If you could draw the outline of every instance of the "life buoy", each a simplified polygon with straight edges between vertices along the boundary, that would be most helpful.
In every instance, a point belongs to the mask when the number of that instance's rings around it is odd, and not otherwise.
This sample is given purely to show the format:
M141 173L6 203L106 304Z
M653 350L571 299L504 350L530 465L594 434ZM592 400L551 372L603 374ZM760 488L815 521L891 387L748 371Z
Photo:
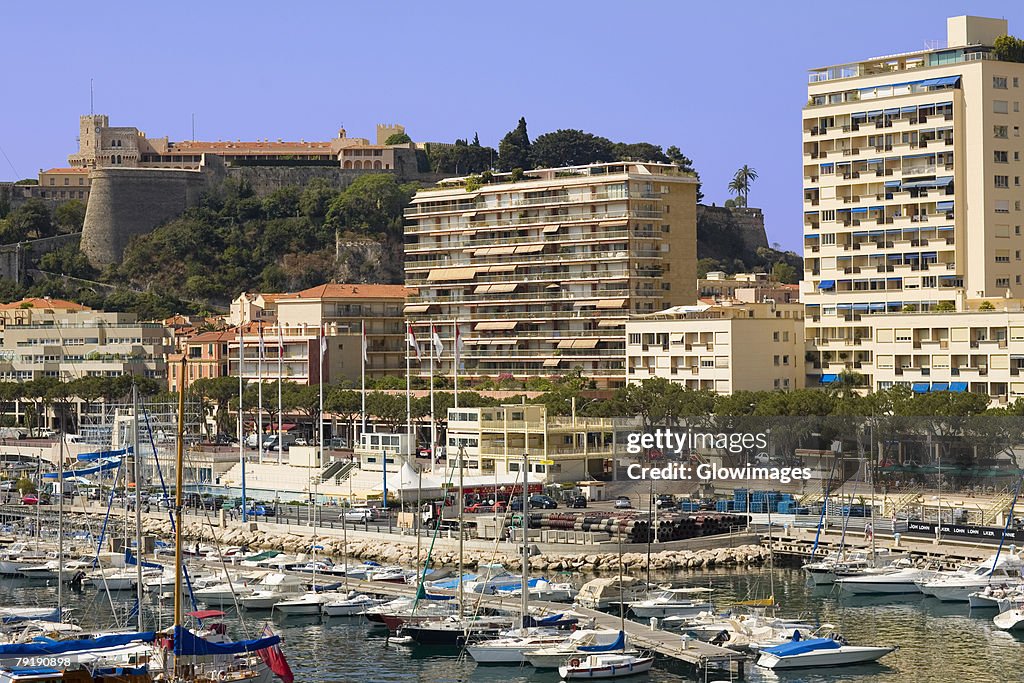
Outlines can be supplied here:
M570 666L574 668L579 666L581 664L581 660L578 658L574 658L569 661Z

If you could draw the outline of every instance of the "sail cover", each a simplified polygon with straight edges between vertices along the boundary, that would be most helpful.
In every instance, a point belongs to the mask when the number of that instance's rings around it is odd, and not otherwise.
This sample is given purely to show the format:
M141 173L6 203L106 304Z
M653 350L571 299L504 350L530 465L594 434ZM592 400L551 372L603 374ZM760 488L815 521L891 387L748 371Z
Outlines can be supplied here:
M97 638L66 641L24 643L0 645L0 658L25 657L66 654L121 646L136 642L153 642L155 638L155 632L139 632L135 633L102 636Z
M259 639L220 643L212 643L197 636L184 627L176 626L174 630L174 654L181 656L226 655L253 652L277 645L280 641L280 637L276 635Z
M623 631L619 631L618 636L615 641L607 645L601 645L581 646L577 649L584 652L608 652L625 648L625 634Z

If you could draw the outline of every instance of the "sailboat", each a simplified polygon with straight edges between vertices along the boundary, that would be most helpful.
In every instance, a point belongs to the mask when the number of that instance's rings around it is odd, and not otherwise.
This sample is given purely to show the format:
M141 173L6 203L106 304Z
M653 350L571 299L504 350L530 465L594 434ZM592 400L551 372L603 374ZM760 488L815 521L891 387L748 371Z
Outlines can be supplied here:
M625 628L625 600L620 593L619 605L620 627L616 641L609 645L583 646L579 648L583 657L573 657L557 668L562 680L599 678L603 679L620 678L646 673L653 667L654 655L647 653L627 652ZM623 572L622 549L622 537L620 533L619 538L619 584L621 589Z

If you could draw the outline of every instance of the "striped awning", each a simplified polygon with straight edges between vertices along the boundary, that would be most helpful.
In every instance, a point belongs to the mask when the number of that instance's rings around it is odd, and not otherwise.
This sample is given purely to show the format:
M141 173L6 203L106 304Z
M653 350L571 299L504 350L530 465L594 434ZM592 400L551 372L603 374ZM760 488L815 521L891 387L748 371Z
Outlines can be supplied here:
M516 328L518 321L493 321L491 322L480 322L475 325L474 329L478 331L489 330L511 330Z
M621 298L619 299L602 299L597 302L596 308L601 309L614 309L621 308L626 304L626 299Z
M430 304L406 304L404 308L404 313L422 313L426 312L429 308Z
M517 288L519 284L486 284L484 285L478 285L474 290L474 294L489 293L507 293L514 292Z
M477 268L451 268L449 269L432 269L428 275L428 281L459 280L466 280L474 278L478 270Z

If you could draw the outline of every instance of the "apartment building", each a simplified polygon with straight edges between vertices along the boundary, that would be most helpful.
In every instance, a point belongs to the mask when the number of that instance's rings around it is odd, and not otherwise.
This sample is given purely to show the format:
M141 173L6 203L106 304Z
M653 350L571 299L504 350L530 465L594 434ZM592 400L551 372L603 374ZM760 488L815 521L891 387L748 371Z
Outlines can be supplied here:
M545 406L532 404L476 408L448 409L448 421L445 480L449 480L450 473L459 467L459 454L461 449L465 476L491 477L502 483L510 482L521 476L523 454L528 454L530 482L547 484L562 482L610 478L616 442L614 420L606 418L549 417Z
M444 180L439 187L418 192L406 214L406 284L412 288L405 311L419 339L428 339L431 322L437 323L444 349L434 372L452 374L454 322L462 342L459 375L474 380L482 378L556 376L577 368L605 388L625 383L624 324L631 314L651 313L672 306L696 302L696 181L667 164L619 162L529 171L521 177L497 173L482 185L476 177ZM428 374L427 358L413 364L416 374Z
M674 309L632 319L626 323L626 362L629 383L637 383L649 378L662 377L691 389L726 394L744 390L758 391L803 389L805 380L804 357L804 312L801 304L751 303L724 303L715 305L702 304Z
M1024 216L1020 183L1024 171L1021 103L1024 99L1024 64L996 60L992 47L997 37L1007 34L1006 20L961 16L947 19L947 47L913 51L811 70L803 116L804 234L805 271L801 300L805 303L809 382L827 383L847 369L862 374L867 388L878 389L892 382L914 382L894 373L900 353L882 353L877 330L913 330L909 337L925 343L936 330L947 330L951 344L953 331L973 324L952 324L947 312L975 310L987 298L1006 300L1024 297L1021 262ZM928 363L938 386L955 381L953 360ZM1008 376L997 382L969 382L970 389L1001 396ZM922 374L924 353L912 353L904 372ZM884 355L892 367L881 368L876 353Z
M198 379L210 379L229 375L230 342L238 338L237 329L198 333L180 343L181 352L167 354L168 370L167 376L168 390L175 393L178 389L178 374L182 357L186 356L188 360L185 381L186 388Z
M698 279L698 297L703 300L720 301L736 301L754 303L770 300L779 303L791 303L799 301L799 285L791 284L784 284L771 280L767 273L738 273L729 275L721 271L708 271L704 278Z
M272 345L271 354L277 354L278 330L279 325L286 344L285 361L291 360L291 376L298 381L308 381L312 375L305 365L308 356L303 347L315 340L322 326L327 330L337 364L332 365L334 381L345 380L359 382L362 370L361 351L361 334L365 323L367 343L366 377L368 382L389 375L405 375L406 332L403 312L408 290L402 285L356 284L329 283L293 293L243 293L232 302L229 322L245 326L246 357L253 357L252 367L247 369L246 376L258 374L255 361L258 351L258 326L263 325L265 351ZM265 360L264 375L277 376L277 356ZM238 336L235 332L231 356L237 362Z

